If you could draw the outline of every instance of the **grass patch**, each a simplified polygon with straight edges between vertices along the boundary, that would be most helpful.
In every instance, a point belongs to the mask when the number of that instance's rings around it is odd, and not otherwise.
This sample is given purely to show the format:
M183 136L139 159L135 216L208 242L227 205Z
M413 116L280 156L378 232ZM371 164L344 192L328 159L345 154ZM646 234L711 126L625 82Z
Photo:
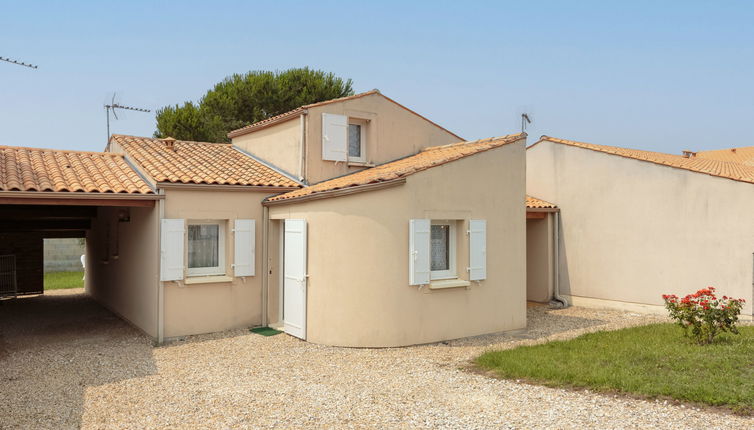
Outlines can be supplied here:
M722 334L713 344L700 346L683 336L680 328L672 324L655 324L614 331L604 331L583 335L574 339L487 353L475 359L478 366L504 378L520 379L549 386L575 388L586 388L603 392L622 392L649 398L668 397L682 401L727 408L737 413L749 415L754 414L754 327L740 327L741 335Z
M44 274L44 289L47 290L63 289L78 288L84 288L84 271L74 271L72 272L50 272Z

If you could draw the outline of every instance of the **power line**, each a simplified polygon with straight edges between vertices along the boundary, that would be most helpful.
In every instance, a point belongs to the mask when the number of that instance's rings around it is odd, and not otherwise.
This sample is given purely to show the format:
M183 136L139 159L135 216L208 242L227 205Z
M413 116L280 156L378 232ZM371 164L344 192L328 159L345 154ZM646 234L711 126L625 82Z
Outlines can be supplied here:
M10 63L30 68L35 69L39 68L38 67L37 65L28 64L23 62L17 61L9 58L3 57L0 56L0 60Z

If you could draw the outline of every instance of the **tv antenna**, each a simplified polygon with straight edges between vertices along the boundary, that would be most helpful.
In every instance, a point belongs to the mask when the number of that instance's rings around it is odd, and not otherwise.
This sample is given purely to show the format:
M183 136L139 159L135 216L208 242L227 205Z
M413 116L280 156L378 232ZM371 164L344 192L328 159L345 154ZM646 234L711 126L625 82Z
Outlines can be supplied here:
M532 119L531 119L529 114L525 113L521 113L521 133L525 132L527 124L531 124L532 123Z
M121 109L142 112L148 113L152 110L122 105L115 102L116 94L113 94L110 104L105 104L104 106L106 110L107 120L107 144L106 151L108 151L110 147L110 114L112 111L112 114L117 121L119 119L116 112L116 109Z
M0 56L0 60L3 61L14 64L34 69L36 69L39 67L36 65L28 64L23 62Z

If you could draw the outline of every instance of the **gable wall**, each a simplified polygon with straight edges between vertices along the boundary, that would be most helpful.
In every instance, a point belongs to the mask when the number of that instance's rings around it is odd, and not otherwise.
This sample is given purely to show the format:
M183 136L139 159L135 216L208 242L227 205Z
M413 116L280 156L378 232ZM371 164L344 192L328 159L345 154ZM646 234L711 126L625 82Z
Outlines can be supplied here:
M589 300L583 303L599 303L603 300L626 304L662 305L661 294L684 295L710 285L727 295L747 299L745 312L751 315L754 238L754 185L542 140L527 151L527 193L557 204L561 210L560 283L562 293Z
M247 134L232 138L232 144L248 152L298 178L301 174L301 129L299 117Z
M430 146L444 145L461 141L462 140L377 94L311 108L306 118L307 135L306 140L306 176L309 183L314 183L359 170L363 167L350 166L342 162L326 161L322 159L322 113L329 113L369 120L366 133L367 161L374 164L379 164L417 153L420 149Z

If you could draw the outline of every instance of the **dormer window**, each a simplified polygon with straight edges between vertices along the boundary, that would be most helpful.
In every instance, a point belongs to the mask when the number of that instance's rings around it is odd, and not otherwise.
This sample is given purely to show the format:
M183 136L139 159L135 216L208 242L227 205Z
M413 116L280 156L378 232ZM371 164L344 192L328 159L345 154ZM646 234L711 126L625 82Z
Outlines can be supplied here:
M365 131L365 122L359 121L361 120L350 119L348 129L348 162L366 162Z

